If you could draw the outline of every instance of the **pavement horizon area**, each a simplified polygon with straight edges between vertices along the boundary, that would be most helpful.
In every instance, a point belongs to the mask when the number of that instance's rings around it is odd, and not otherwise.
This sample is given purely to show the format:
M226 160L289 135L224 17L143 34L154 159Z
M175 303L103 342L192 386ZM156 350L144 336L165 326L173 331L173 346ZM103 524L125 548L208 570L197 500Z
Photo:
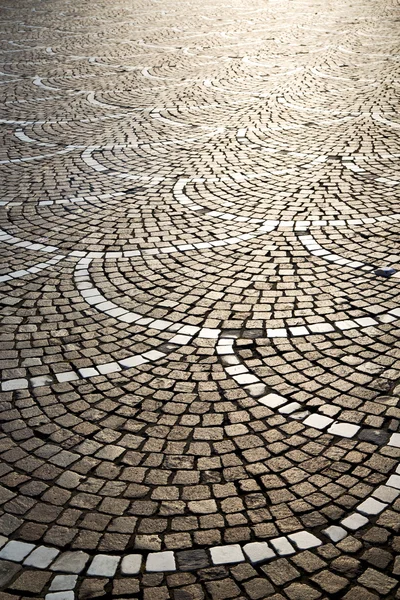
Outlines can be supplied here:
M391 0L216 0L203 2L160 0L4 0L0 7L0 184L0 303L2 308L0 431L0 600L169 600L400 600L400 235L399 106L400 8Z

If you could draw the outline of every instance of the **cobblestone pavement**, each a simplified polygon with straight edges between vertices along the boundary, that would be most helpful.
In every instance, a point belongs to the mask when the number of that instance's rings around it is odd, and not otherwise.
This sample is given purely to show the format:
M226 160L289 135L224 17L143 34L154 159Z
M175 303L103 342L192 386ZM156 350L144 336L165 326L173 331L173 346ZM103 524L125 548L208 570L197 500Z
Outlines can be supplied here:
M1 301L4 309L0 457L0 600L115 598L150 600L315 600L323 599L372 600L400 598L400 453L399 242L400 238L399 163L399 6L390 0L206 0L70 1L4 0L1 6L0 120L2 137L0 242L5 256L0 276Z

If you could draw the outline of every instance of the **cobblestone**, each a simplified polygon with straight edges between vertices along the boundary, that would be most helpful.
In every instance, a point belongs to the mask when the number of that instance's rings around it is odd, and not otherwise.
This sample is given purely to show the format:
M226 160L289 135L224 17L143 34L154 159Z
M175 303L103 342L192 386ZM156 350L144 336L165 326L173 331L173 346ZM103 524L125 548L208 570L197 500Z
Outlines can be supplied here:
M400 500L399 229L398 6L390 2L296 0L205 2L158 0L78 2L3 2L0 50L1 139L0 302L2 306L0 432L0 599L42 598L46 600L135 597L145 600L305 599L392 600L398 597Z

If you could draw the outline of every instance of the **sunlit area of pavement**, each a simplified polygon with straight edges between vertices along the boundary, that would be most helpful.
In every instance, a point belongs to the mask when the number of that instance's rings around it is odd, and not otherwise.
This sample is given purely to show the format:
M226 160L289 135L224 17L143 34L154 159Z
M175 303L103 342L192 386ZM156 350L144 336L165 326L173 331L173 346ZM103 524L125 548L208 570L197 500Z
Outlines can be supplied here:
M400 338L399 5L392 1L248 0L31 1L7 0L0 6L0 180L1 305L2 309L0 436L0 600L86 600L136 598L140 600L394 600L400 598L400 349Z

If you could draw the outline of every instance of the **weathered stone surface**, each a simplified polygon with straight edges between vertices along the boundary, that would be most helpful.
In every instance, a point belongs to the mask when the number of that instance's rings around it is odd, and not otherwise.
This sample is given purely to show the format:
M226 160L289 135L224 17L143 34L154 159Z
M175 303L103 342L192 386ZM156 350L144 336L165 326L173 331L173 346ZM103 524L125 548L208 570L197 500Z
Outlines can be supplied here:
M210 561L205 551L203 550L190 550L188 551L182 551L176 553L177 563L179 568L184 571L188 571L195 570L203 568L210 566Z
M12 580L15 575L19 572L21 568L18 564L3 560L0 560L0 587L6 586L7 583Z
M0 370L0 561L0 593L20 597L139 596L141 600L202 600L225 595L240 600L348 597L399 596L400 424L398 209L398 126L396 97L399 67L394 2L294 0L279 2L229 0L170 2L163 0L70 2L29 0L4 3L1 22L0 69L1 88L0 307L2 320Z
M396 580L386 575L371 568L369 568L358 578L358 582L366 587L374 590L380 594L387 594L396 586L397 582Z

